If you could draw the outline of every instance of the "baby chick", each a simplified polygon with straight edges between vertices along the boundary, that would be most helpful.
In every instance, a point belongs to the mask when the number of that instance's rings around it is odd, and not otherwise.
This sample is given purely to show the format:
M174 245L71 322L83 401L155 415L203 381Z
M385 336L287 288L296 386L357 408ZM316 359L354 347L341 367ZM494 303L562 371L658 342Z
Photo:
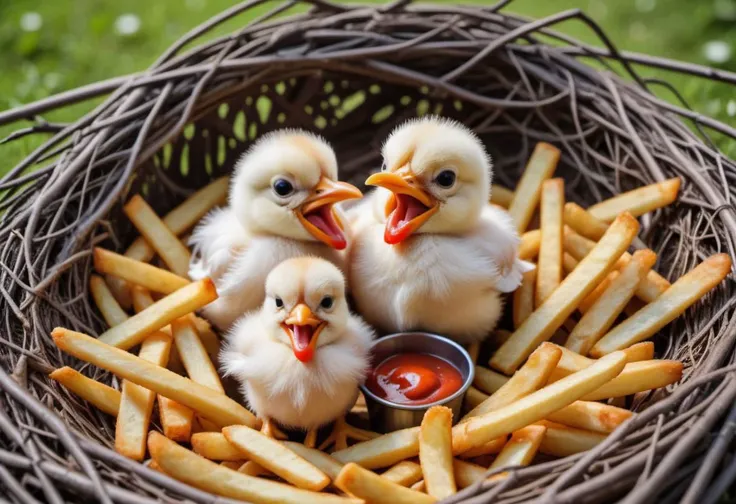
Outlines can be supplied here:
M321 137L299 130L282 130L263 137L238 162L230 189L229 206L210 213L195 230L190 240L194 250L189 275L195 280L210 276L215 282L220 297L203 310L204 315L219 328L226 329L241 315L260 306L263 301L265 278L272 268L286 259L306 255L322 257L342 267L343 257L339 250L346 248L348 236L335 203L362 196L360 191L352 185L337 181L337 163L333 149Z
M488 204L491 184L491 162L481 142L470 130L452 120L430 117L406 122L392 133L383 148L385 170L369 177L365 184L378 186L377 190L355 209L363 215L351 215L356 225L353 229L355 237L349 252L349 285L358 310L369 323L389 332L421 329L445 335L465 344L483 340L495 326L502 312L503 299L500 293L514 291L521 282L522 273L534 266L518 259L517 250L520 239L507 213Z
M346 300L344 276L336 266L320 258L301 257L285 261L270 272L266 281L266 298L260 310L248 314L236 322L228 335L220 360L225 373L241 381L243 392L250 406L263 421L266 432L274 432L273 421L286 427L308 430L307 444L314 445L317 428L341 417L355 402L358 395L358 385L364 378L369 366L369 351L374 332L359 317L351 314Z

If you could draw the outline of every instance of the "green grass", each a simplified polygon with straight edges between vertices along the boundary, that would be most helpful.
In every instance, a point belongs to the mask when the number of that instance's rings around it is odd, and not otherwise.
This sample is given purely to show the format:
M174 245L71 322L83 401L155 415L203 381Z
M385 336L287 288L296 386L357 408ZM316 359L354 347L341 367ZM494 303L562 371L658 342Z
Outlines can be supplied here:
M13 0L0 3L0 111L92 82L145 69L173 42L185 32L233 4L232 0L78 0L71 1ZM730 46L731 58L717 66L736 72L736 0L569 0L515 0L508 9L532 17L543 17L562 10L580 7L601 24L611 39L622 49L706 64L714 64L706 59L703 46L710 41L722 41ZM736 87L689 77L674 76L665 72L646 73L665 78L675 85L696 110L730 124L736 124ZM0 173L4 173L39 143L37 139L0 146ZM49 114L44 118L50 121L68 122L77 118L95 104L86 103ZM141 23L138 32L127 36L116 33L115 24L119 17L128 13L137 15ZM598 43L595 34L581 22L575 21L562 25L565 32L591 43ZM35 31L24 30L21 25L35 19L27 13L39 13L42 27ZM720 139L719 146L731 157L736 157L736 142ZM237 29L246 20L242 16L220 28L214 35ZM0 128L0 138L5 137L22 123ZM487 4L492 0L476 0L464 3ZM663 98L674 100L669 92L662 90Z

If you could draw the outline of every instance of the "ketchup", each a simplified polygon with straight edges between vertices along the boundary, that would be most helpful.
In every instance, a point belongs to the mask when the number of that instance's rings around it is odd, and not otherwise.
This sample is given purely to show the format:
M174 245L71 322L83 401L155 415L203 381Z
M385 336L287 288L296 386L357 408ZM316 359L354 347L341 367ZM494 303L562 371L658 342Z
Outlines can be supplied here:
M379 397L397 404L410 405L420 405L432 403L449 397L462 387L462 377L459 371L453 365L441 358L428 354L401 353L387 358L372 370L366 381L366 387Z

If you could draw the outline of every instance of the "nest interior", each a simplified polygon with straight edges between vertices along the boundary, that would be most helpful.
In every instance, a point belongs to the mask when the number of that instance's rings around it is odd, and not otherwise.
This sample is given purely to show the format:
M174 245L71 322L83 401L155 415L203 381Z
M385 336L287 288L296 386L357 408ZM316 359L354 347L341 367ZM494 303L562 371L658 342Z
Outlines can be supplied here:
M736 164L719 153L708 136L713 132L736 139L735 129L655 97L650 90L663 82L642 79L633 66L647 65L736 84L736 75L617 51L589 19L575 10L533 22L500 10L508 1L484 8L421 5L402 1L379 7L347 7L316 0L284 3L230 35L193 44L223 22L261 6L259 0L237 5L186 35L144 72L77 90L0 115L0 123L25 118L34 122L5 141L51 133L46 142L0 180L2 331L0 342L0 487L12 502L61 501L82 497L99 501L148 502L182 497L197 502L213 502L212 495L181 484L113 452L114 421L46 378L47 371L68 364L105 383L118 385L116 377L58 352L48 333L57 325L96 335L105 327L88 294L92 246L102 243L122 251L136 234L122 212L122 202L139 192L163 215L194 190L230 171L236 158L260 135L284 127L306 128L325 136L336 149L343 179L359 185L381 165L380 146L392 128L406 119L431 113L454 118L475 130L494 158L494 182L514 187L536 142L547 141L563 150L557 175L565 178L567 199L586 205L622 191L675 176L684 181L677 205L642 218L642 238L659 256L657 271L674 280L713 252L735 253L736 225L732 201L736 196ZM657 357L683 360L686 367L684 380L673 388L635 397L629 406L640 414L590 452L518 470L501 484L480 483L452 497L451 502L604 501L648 502L655 498L712 503L736 474L736 457L729 456L730 424L736 417L733 343L736 338L736 287L732 276L655 337ZM53 125L37 114L107 93L104 103L72 125ZM602 49L587 46L551 30L555 24L573 19L586 23L601 36ZM307 4L309 12L290 10Z

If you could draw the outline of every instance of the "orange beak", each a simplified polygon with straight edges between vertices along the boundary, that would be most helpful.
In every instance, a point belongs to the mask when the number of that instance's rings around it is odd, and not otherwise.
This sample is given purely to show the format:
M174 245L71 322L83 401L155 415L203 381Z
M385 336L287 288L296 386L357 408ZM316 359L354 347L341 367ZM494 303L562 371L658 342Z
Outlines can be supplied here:
M307 305L303 303L299 303L292 310L287 318L282 325L283 329L289 336L294 354L300 361L306 363L311 361L313 357L319 335L327 323L315 316Z
M333 205L338 202L351 199L361 198L362 194L359 189L348 183L331 180L323 176L311 194L296 212L297 217L307 231L319 240L331 247L340 250L347 246L343 225L338 216L334 211Z
M412 173L406 167L393 172L383 172L372 175L366 180L365 184L382 187L391 191L393 195L387 200L386 209L387 221L384 236L385 243L396 244L401 242L415 232L433 215L439 210L439 202L426 191Z

